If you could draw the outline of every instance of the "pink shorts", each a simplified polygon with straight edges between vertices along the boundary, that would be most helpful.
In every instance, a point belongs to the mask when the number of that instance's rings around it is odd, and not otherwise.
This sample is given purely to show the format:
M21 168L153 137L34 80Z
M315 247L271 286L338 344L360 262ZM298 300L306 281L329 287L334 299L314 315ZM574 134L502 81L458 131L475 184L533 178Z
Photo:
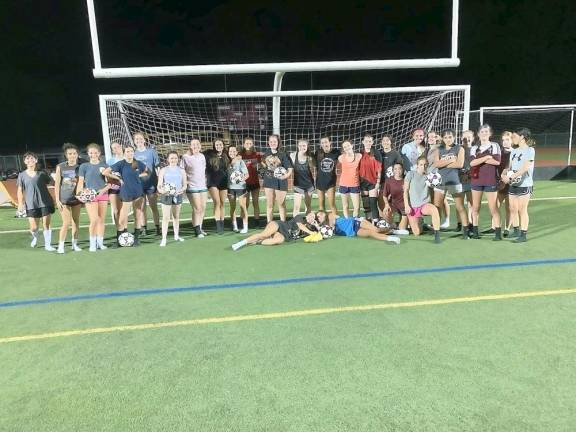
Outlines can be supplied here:
M106 192L106 194L96 195L94 202L105 202L109 200L109 196Z
M423 217L422 208L427 204L425 204L419 207L413 207L412 206L411 211L408 215L409 216L417 218L419 218Z

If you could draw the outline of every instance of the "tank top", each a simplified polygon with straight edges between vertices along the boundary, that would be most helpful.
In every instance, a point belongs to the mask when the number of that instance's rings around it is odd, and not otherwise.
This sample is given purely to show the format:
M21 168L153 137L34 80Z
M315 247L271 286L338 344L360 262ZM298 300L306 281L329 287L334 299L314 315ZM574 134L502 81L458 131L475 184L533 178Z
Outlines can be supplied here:
M67 162L63 162L58 165L60 168L61 181L60 186L60 201L65 204L69 202L75 202L76 189L78 178L79 165L77 164L70 166Z
M180 190L182 183L182 175L181 168L177 166L174 167L170 166L166 166L164 170L164 184L170 184L175 185Z
M438 171L442 177L442 186L451 185L460 185L459 168L448 168L444 167L439 169ZM445 147L441 147L438 149L439 159L442 160L449 155L453 155L457 160L460 149L460 145L455 145L448 149Z
M312 174L307 157L305 159L303 163L298 157L298 153L293 153L292 155L294 167L294 185L303 189L307 190L314 187L314 183Z
M341 165L340 186L349 187L359 187L359 174L358 169L361 158L355 154L353 161L349 162L346 155L343 155Z

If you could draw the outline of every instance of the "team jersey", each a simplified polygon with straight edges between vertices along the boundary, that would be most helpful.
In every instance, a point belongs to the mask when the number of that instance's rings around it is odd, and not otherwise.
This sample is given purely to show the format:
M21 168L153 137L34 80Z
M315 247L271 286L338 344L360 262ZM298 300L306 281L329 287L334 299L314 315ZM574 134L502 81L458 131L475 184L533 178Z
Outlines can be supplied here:
M362 156L360 160L358 171L361 178L372 184L377 184L382 168L382 159L380 153L377 149L374 149L374 155L369 152L362 151Z
M527 147L525 148L516 148L512 150L511 155L510 162L510 166L511 170L515 171L519 171L523 166L526 161L531 161L527 172L523 174L521 183L514 186L521 187L529 187L533 186L533 173L534 169L535 149L532 147Z
M483 163L474 167L473 166L471 183L474 185L490 186L497 185L498 181L497 174L498 166L485 163ZM497 143L490 142L483 144L475 145L471 147L470 152L471 160L484 157L490 155L497 161L501 161L501 154L500 147Z
M386 174L381 175L381 183L383 183L388 175L389 169L393 167L397 163L403 164L403 160L401 155L398 151L394 150L390 150L389 152L381 151L382 161L382 172Z
M445 167L437 169L442 177L442 186L455 185L459 185L460 184L459 168L452 168ZM456 161L458 157L460 149L461 149L460 145L455 145L448 149L443 146L438 149L439 160L445 160L451 158Z
M273 173L276 168L281 167L285 168L287 170L293 167L290 159L287 154L281 151L277 152L273 152L272 150L268 149L263 156L263 161L267 168L264 175L266 177L274 178Z
M316 184L318 188L325 189L335 186L337 177L336 170L339 155L338 151L333 149L326 153L320 149L315 153L316 169Z
M240 153L242 158L244 161L248 171L249 176L247 180L246 179L246 184L252 186L259 186L260 182L258 176L257 168L262 158L262 154L258 152L251 152L249 153L244 151Z

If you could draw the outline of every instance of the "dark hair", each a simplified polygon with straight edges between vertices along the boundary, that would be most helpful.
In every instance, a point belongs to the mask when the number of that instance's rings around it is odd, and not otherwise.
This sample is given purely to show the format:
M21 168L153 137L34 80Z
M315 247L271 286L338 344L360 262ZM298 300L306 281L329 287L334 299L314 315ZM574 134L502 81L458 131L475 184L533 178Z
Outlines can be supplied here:
M36 158L34 159L38 160L38 156L33 152L28 151L24 153L22 157L24 159L30 156Z
M428 161L426 156L424 155L422 155L417 158L416 165L417 165L420 160L426 161L425 162L427 165L428 163Z
M324 158L326 154L324 150L322 148L320 144L316 153L316 159L319 160L323 159ZM332 143L331 138L327 135L323 135L325 136L321 136L320 140L325 139L327 139L330 144L332 151Z
M171 155L173 154L177 156L178 157L180 157L177 151L173 150L172 150L168 152L166 156L166 159Z
M478 132L483 129L488 128L490 131L491 136L493 134L493 130L491 126L489 124L485 123L480 126L479 125Z
M311 151L310 146L308 139L304 138L299 138L297 141L297 145L301 142L305 142L307 145L307 149L305 153L306 159L310 170L313 170L314 166L314 158ZM298 154L299 152L298 147L295 153L295 158L294 162L296 163L298 160Z
M101 152L101 146L96 143L89 143L86 148L87 151L92 148L94 148Z
M394 148L395 146L395 141L393 136L389 134L383 134L381 138L381 143L384 138L388 138L389 139L391 143L391 147Z
M366 138L370 138L373 140L371 148L369 153L373 158L375 155L375 151L376 151L375 147L374 140L373 136L370 134L364 134L363 137L362 141Z
M68 150L72 149L79 153L79 149L75 144L71 143L64 143L62 147L62 150L64 154L65 155Z
M216 139L213 143L212 150L209 152L208 161L214 171L218 171L220 167L220 158L215 148L216 142L220 141L223 145L223 149L222 153L221 158L224 162L225 168L227 170L230 164L230 160L227 153L227 149L222 139Z
M281 139L279 134L270 134L268 137L267 143L269 141L271 137L275 137L278 143L278 147L277 149L279 152L281 145Z
M441 135L443 136L447 134L450 134L456 137L456 133L454 129L450 128L447 128L442 130Z
M532 137L532 133L530 129L525 127L521 127L521 128L516 129L515 132L517 135L522 136L525 140L527 144L527 145L531 147L535 145L535 141Z
M394 168L396 165L400 165L402 169L402 177L404 177L404 166L402 162L395 162L393 165Z
M242 143L242 147L239 151L240 155L244 156L244 155L248 154L248 152L243 146L245 142L249 140L252 141L253 145L251 152L252 153L256 153L255 146L254 138L250 136L247 136L243 138Z

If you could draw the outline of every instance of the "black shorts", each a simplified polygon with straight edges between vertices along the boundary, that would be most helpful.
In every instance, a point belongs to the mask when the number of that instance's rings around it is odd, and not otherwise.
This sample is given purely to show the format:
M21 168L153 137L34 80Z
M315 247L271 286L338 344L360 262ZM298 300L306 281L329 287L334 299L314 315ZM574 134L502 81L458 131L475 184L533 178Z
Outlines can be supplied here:
M498 186L496 185L472 185L471 188L473 191L486 192L497 192L498 188Z
M263 187L280 191L287 191L288 189L288 182L287 180L277 179L273 177L271 177L265 176L263 180Z
M75 206L83 204L79 201L79 200L74 197L75 198L70 199L67 201L66 202L62 201L62 204L68 206Z
M360 178L360 188L361 192L367 192L376 188L376 184L374 183L372 183L363 178Z
M232 198L238 198L246 195L247 191L247 189L228 189L228 196Z
M532 195L533 191L533 186L528 187L524 187L514 186L511 185L509 189L509 195L515 196L519 196Z
M47 207L43 207L34 209L27 209L26 212L27 217L32 218L39 218L53 214L55 210L53 206L45 206Z
M260 185L259 183L257 184L246 184L246 190L249 192L260 189Z
M284 241L288 242L293 240L290 233L290 230L288 229L287 222L279 221L274 221L274 223L276 223L278 227L278 231L277 232L281 234L284 238Z
M144 181L142 182L142 186L145 194L148 195L155 194L157 191L157 180L155 179L149 179L151 180Z
M336 180L325 183L323 182L317 182L316 187L319 191L325 192L332 188L335 188L336 186Z
M207 187L208 189L212 188L216 188L220 191L227 190L228 188L228 181L225 177L224 179L218 182L213 182L207 183Z
M159 198L159 202L164 205L178 205L182 204L183 196L182 194L176 195L161 194Z

